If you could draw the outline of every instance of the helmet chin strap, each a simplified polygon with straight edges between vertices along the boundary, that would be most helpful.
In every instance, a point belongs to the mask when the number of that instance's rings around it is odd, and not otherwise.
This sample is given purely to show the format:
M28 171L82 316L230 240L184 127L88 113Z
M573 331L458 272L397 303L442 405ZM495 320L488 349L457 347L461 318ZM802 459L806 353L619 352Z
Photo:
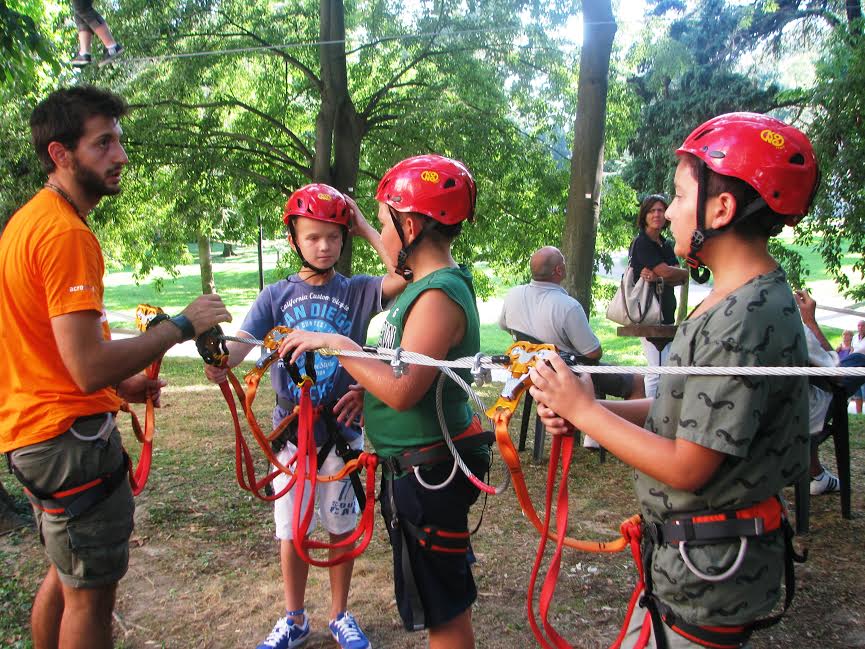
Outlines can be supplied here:
M336 265L336 263L327 268L321 268L314 265L307 261L303 255L297 242L296 232L294 226L294 218L291 218L288 223L288 228L291 235L291 242L296 253L302 262L302 266L311 270L317 275L323 275L329 273ZM348 238L347 230L344 226L340 226L343 230L343 238L339 257L341 257L346 245Z
M691 279L700 284L706 283L711 275L710 271L699 257L698 254L709 235L705 226L705 214L708 177L708 169L704 162L698 159L697 165L698 185L696 227L691 236L690 249L685 261L690 268Z
M408 282L413 281L413 271L407 265L409 253L416 247L426 233L427 228L425 227L420 231L415 239L410 243L406 245L404 231L395 210L388 205L391 218L402 245L401 251L399 251L395 268L395 272Z
M737 213L731 221L720 228L706 228L706 211L708 176L708 167L703 161L698 159L698 186L696 227L691 236L690 249L685 261L690 268L690 275L695 282L702 284L708 281L711 272L698 255L706 241L724 232L736 222L750 216L766 207L766 203L760 196L741 209L737 209Z

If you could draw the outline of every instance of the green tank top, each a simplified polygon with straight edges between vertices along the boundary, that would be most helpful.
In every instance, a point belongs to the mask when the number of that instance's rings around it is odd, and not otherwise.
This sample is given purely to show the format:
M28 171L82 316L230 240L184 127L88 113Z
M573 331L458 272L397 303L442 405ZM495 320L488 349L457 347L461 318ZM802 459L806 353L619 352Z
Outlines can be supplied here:
M471 275L465 267L454 268L448 267L436 271L409 285L396 300L382 328L378 346L393 349L399 346L403 335L405 320L413 304L425 290L441 289L452 300L463 309L466 317L465 335L459 344L449 350L446 360L475 355L480 349L479 318ZM408 448L434 443L443 440L436 412L436 380L414 407L402 412L395 411L367 391L364 402L365 433L379 455L385 457L396 455ZM467 394L453 381L447 379L443 391L443 410L449 431L453 436L466 429L471 421L472 413ZM471 383L471 372L467 369L455 370L467 383Z

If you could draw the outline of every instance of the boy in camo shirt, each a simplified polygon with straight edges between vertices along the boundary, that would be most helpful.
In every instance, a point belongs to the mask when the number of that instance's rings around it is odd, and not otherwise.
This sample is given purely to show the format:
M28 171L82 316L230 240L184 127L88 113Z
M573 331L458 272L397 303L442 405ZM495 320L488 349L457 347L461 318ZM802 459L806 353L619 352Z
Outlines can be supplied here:
M802 376L735 376L663 375L656 399L621 402L595 401L588 376L575 377L557 357L532 372L532 392L547 428L562 435L578 427L635 469L635 488L643 517L644 551L651 557L642 606L633 616L622 647L743 647L780 599L782 576L792 554L780 491L807 471L809 450L807 380ZM716 275L712 291L679 327L666 364L681 366L807 366L808 360L800 314L784 273L767 250L768 239L786 224L793 225L807 212L817 186L817 164L809 140L799 131L768 116L735 112L715 118L698 127L676 152L675 197L666 212L675 240L675 251L693 267L706 266ZM726 514L734 519L713 530L692 519L703 514ZM653 630L647 644L639 639L645 625Z

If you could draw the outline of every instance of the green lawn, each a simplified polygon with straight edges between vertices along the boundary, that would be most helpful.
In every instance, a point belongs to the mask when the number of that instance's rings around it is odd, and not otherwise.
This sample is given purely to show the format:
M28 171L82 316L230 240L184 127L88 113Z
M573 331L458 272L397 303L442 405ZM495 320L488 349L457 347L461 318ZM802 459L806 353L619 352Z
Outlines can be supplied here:
M110 272L106 279L105 298L106 310L131 316L139 304L146 303L159 306L171 313L179 311L201 292L197 252L197 246L189 245L194 263L178 267L178 277L160 276L160 282L148 281L136 284L127 269ZM259 291L256 252L252 246L238 248L238 255L227 259L220 257L218 247L213 251L214 277L217 290L238 323L243 318ZM605 363L638 364L644 362L640 341L633 338L620 338L616 336L615 325L601 315L591 318L591 326L602 343ZM511 336L493 323L483 323L481 327L481 352L492 355L503 353L512 342ZM110 315L109 320L112 327L128 330L130 323ZM267 262L276 256L276 246L270 245L265 248L265 267L273 266ZM274 269L265 271L264 280L266 284L277 281L280 277ZM509 287L503 280L496 280L496 295L501 295ZM374 344L377 339L377 329L373 325L367 343Z

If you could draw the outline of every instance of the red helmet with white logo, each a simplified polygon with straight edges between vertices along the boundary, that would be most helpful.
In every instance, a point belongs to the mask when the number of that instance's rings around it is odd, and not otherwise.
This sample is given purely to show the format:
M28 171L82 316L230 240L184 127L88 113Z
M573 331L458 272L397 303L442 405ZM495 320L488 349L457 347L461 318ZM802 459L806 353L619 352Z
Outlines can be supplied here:
M777 119L757 113L738 112L721 115L711 119L695 129L677 150L677 154L688 153L697 157L710 169L718 174L738 178L754 188L772 211L787 217L786 222L792 226L807 213L818 185L818 167L813 148L808 138L799 130Z
M376 200L385 203L397 212L412 212L425 215L445 225L450 225L473 219L477 193L476 184L469 170L462 162L434 154L410 157L394 165L381 179L376 194Z
M283 221L287 226L292 217L304 217L348 227L350 210L343 194L335 188L323 183L312 183L304 186L294 192L289 198L285 206L283 214Z

